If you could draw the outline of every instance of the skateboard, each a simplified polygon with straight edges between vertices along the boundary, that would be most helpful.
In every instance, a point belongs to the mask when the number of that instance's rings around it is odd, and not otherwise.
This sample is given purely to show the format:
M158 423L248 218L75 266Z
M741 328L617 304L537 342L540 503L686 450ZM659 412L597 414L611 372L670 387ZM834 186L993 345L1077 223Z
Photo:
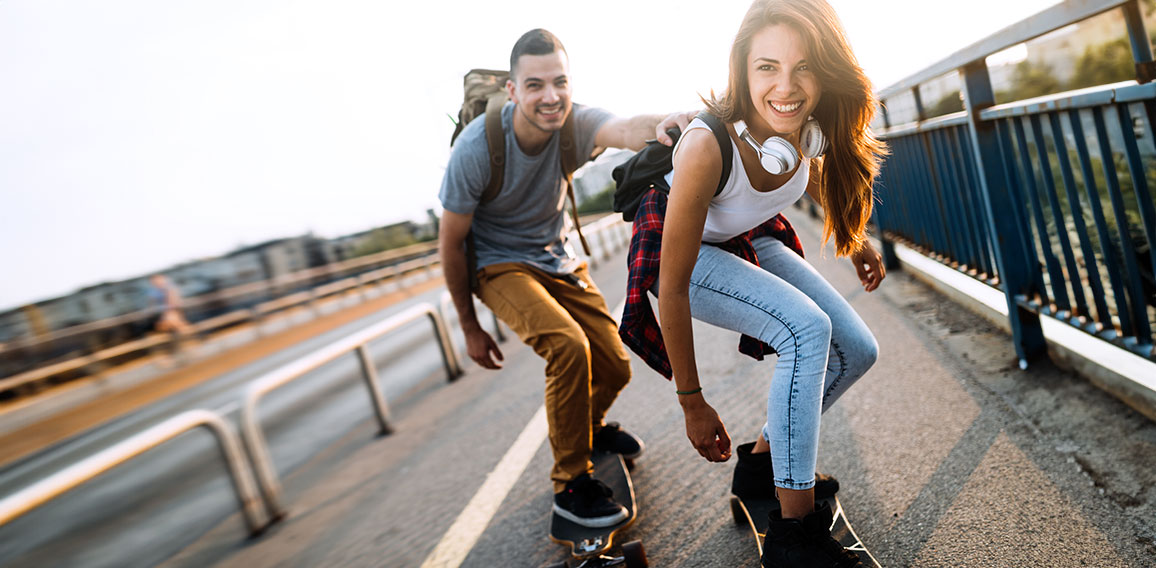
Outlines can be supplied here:
M760 558L763 551L764 537L769 524L769 512L779 509L779 501L771 499L741 499L736 496L731 496L731 510L736 525L748 525L752 528ZM831 535L847 549L855 553L865 565L876 568L880 568L879 564L863 544L853 530L837 497L835 496L818 501L827 503L833 512L833 521L831 529Z
M565 562L551 564L546 568L599 568L615 566L623 566L627 568L647 568L648 564L642 542L635 540L621 545L621 556L608 555L617 532L631 525L637 517L637 512L634 492L627 462L619 454L596 452L591 457L594 467L594 477L611 487L615 500L627 508L629 516L626 520L612 526L599 528L584 527L552 513L550 533L551 540L571 547L571 554L577 563L572 567Z

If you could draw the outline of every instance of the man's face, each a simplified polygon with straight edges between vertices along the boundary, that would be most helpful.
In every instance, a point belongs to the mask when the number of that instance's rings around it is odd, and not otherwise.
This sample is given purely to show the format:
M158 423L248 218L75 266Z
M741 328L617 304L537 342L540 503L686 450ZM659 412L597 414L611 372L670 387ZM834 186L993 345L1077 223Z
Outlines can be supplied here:
M568 60L564 52L556 51L546 55L522 55L507 86L510 98L517 104L517 108L530 125L545 132L557 131L561 128L571 110L571 89L568 72Z

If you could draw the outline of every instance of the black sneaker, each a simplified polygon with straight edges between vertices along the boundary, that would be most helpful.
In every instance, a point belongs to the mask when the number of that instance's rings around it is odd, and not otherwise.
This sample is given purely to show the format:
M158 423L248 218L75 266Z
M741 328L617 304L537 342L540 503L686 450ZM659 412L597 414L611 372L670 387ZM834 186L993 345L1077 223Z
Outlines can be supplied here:
M756 454L751 453L755 442L737 445L737 460L732 481L732 493L744 499L769 499L776 500L771 456L769 452ZM816 482L814 487L816 500L826 499L835 495L840 487L836 479L826 474L816 473Z
M770 513L770 522L765 538L761 565L765 568L867 568L855 553L847 550L829 534L834 514L827 503L821 503L816 506L816 510L801 520L795 519L783 519L779 510Z
M605 484L586 473L566 483L565 489L554 496L554 512L564 518L582 526L599 528L611 526L626 520L629 516L627 509L612 500L612 490Z
M621 454L624 459L634 459L642 455L646 445L638 437L622 429L617 422L608 422L593 434L593 450L598 451Z

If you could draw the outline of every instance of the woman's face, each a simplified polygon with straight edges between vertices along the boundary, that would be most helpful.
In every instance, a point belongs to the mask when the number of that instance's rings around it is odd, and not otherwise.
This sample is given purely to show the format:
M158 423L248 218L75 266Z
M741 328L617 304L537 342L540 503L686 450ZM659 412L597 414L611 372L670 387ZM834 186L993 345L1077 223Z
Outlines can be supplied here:
M763 138L773 134L795 135L816 107L821 95L821 87L817 77L808 63L808 54L802 37L790 25L776 24L764 28L753 37L747 63L749 88L754 115L746 119L756 134L761 134ZM771 132L759 132L767 127Z

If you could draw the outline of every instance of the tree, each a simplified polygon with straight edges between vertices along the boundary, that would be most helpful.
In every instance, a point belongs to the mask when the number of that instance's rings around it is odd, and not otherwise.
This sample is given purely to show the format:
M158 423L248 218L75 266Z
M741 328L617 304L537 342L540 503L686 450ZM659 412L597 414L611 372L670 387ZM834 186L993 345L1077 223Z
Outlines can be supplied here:
M1118 82L1136 78L1135 67L1130 44L1128 38L1122 38L1092 47L1088 47L1077 61L1075 73L1067 86L1070 90Z
M1062 91L1060 82L1054 75L1050 66L1042 63L1035 63L1029 60L1024 60L1017 64L1012 77L1012 87L1006 94L1005 100L1022 100L1055 93Z
M961 111L964 110L961 94L959 90L955 90L941 98L926 111L928 117L934 117Z

